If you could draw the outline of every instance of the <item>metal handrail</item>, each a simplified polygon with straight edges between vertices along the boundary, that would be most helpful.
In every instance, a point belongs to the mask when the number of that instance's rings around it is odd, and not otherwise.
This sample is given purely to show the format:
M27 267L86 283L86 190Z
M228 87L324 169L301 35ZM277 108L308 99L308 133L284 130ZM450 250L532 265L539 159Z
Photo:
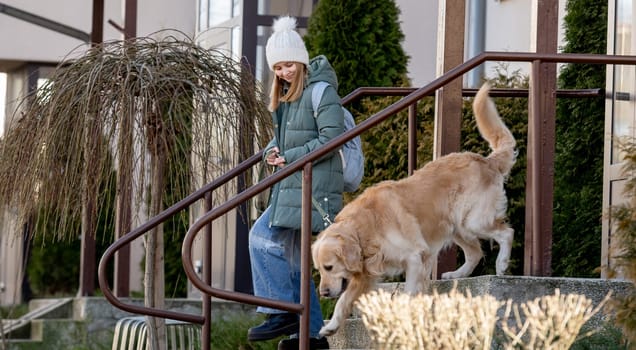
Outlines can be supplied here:
M184 250L183 259L190 256L184 252L190 250L187 244L192 243L194 239L194 234L206 224L226 213L230 210L288 176L301 169L304 165L320 158L389 117L403 110L413 103L426 96L430 96L433 92L466 72L487 61L534 61L580 63L605 64L636 64L636 56L624 56L589 54L552 54L485 52L450 70L424 87L415 90L402 99L363 121L353 128L336 137L320 148L302 157L255 185L238 194L223 204L200 217L191 227L185 237L183 245ZM343 104L355 100L386 88L358 88L343 98ZM186 264L187 259L183 261L186 273L190 277L196 277L191 280L201 291L215 293L214 288L208 288L201 285L192 264Z
M308 322L304 320L306 313L305 307L301 304L283 302L259 297L239 292L228 291L210 286L200 279L194 269L191 258L194 239L201 229L214 220L273 185L277 182L303 168L309 176L303 176L303 185L311 179L311 162L323 156L391 116L407 108L426 96L430 96L438 89L479 65L487 61L497 61L608 64L636 64L636 56L625 56L590 54L548 54L497 52L485 52L454 68L422 88L386 88L364 87L356 89L342 99L344 105L368 96L406 96L383 110L373 115L350 130L335 138L319 149L306 155L254 185L239 193L218 207L207 212L192 225L185 236L182 247L182 260L185 272L192 284L206 295L256 305L267 306L301 314L301 344L306 344ZM177 213L252 167L263 158L261 150L231 170L154 217L139 227L123 236L109 246L101 258L98 271L99 283L104 296L110 303L124 311L202 324L208 321L205 317L195 315L133 305L121 302L111 291L106 276L106 264L112 257L116 251ZM557 95L569 97L598 96L603 93L602 88L570 91L557 91ZM506 89L492 89L491 96L527 96L527 91ZM306 278L309 271L308 254L304 254L301 264L301 274ZM308 228L302 227L303 250L310 237ZM304 283L301 287L301 296L306 295L310 284ZM462 95L469 96L474 95L476 89L465 89ZM303 191L303 203L307 202L307 191Z
M129 312L198 323L202 323L201 318L192 318L190 314L173 313L158 309L122 303L113 293L109 285L106 275L108 262L118 250L165 221L177 213L187 208L198 200L204 199L206 194L212 192L243 173L261 161L262 157L262 149L228 172L163 211L140 226L121 237L108 247L102 256L98 269L98 281L105 298L115 306ZM375 87L361 87L342 99L343 104L347 104L366 96L405 96L416 90L415 88ZM506 96L527 95L527 91L512 89L494 89L493 94L501 93ZM597 95L596 90L580 90L579 95ZM470 96L475 94L476 89L464 89L464 96Z
M107 248L100 261L98 269L98 279L101 291L109 302L120 309L133 313L142 314L202 324L204 323L203 317L198 317L191 314L181 313L146 307L123 303L115 296L110 288L107 277L107 264L117 250L128 244L145 233L162 223L175 214L187 208L195 202L204 198L206 194L211 192L225 184L252 167L262 159L262 150L242 162L236 167L170 207L166 209L137 228L124 235Z
M575 63L610 64L636 64L636 56L618 56L594 54L554 54L485 52L450 70L424 87L417 89L398 101L363 121L355 127L334 138L322 147L302 157L255 185L236 195L223 204L200 217L189 229L184 239L182 249L182 260L186 274L193 285L205 294L235 301L272 307L289 311L295 311L302 307L301 320L307 316L306 307L299 304L276 301L239 292L232 292L206 285L197 275L192 264L192 245L197 233L206 225L235 207L283 179L330 152L393 115L401 111L477 66L487 61L521 61L530 62L537 61L554 63L558 62ZM365 88L358 88L345 97L346 101L357 99L366 94ZM307 322L301 322L300 339L306 341L308 336L308 330L302 327ZM310 272L303 260L301 264L301 275L308 275ZM301 234L301 241L309 241L311 233L304 230ZM301 286L301 295L306 294L309 284ZM303 204L307 200L303 196ZM301 258L308 259L307 255Z

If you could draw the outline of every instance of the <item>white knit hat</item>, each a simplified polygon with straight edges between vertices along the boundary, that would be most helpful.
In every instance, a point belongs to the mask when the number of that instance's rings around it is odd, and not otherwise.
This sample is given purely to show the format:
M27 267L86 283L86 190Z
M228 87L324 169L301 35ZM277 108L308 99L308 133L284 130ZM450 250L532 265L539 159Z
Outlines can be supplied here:
M277 18L273 23L273 32L267 42L266 49L266 56L268 64L271 70L274 70L274 65L280 62L299 62L308 65L309 61L309 55L302 39L298 32L295 30L297 23L295 18L287 16Z

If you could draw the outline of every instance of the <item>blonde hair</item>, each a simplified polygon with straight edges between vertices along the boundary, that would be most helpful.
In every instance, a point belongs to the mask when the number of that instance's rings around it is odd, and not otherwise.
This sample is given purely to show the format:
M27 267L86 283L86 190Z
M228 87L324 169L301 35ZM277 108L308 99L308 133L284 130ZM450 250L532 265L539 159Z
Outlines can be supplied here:
M292 102L297 100L301 97L304 90L306 72L307 74L306 66L302 63L294 62L298 73L295 76L286 94L282 95L282 89L284 80L274 76L270 93L270 100L269 109L271 113L276 110L281 102Z

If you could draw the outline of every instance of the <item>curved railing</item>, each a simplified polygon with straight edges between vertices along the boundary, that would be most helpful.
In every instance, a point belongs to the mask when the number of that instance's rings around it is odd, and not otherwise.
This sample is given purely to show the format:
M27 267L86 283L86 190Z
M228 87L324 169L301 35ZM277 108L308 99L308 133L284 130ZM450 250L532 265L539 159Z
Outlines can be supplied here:
M343 98L343 105L367 96L406 96L360 123L354 128L333 139L322 147L306 155L254 185L237 194L221 205L212 210L210 196L211 192L249 169L261 160L262 150L230 171L164 211L144 224L120 238L107 249L99 263L99 279L100 287L107 300L120 309L135 313L186 321L203 325L202 338L203 349L209 349L209 329L210 321L209 306L209 296L250 304L270 307L297 313L301 315L300 336L301 348L307 348L309 321L307 315L309 285L308 281L311 276L309 253L311 233L310 227L311 197L311 162L318 159L393 115L413 105L426 96L432 95L435 91L486 61L499 61L552 63L625 64L636 65L636 56L620 56L589 54L550 54L495 52L485 52L457 66L422 88L374 88L368 87L358 88ZM192 247L195 239L199 232L213 221L286 177L303 169L303 217L301 231L301 303L291 303L263 298L248 294L215 288L210 285L209 275L203 279L198 275L192 263ZM182 249L182 260L185 272L192 284L208 297L204 299L203 316L175 312L144 307L123 303L110 290L106 276L106 264L117 250L158 225L174 214L186 208L196 201L206 197L208 211L191 226L184 239ZM598 88L592 90L566 91L561 92L565 97L596 96L604 92ZM492 90L491 96L517 95L528 94L519 90L503 90ZM464 90L464 94L469 95L474 94L475 90ZM409 118L414 118L415 110L409 110ZM209 242L206 242L207 250L205 254L209 254ZM409 148L414 142L409 136Z
M148 221L121 237L108 247L102 256L98 269L98 279L101 291L109 302L120 309L133 313L148 315L202 324L204 323L204 317L195 315L175 312L128 304L124 303L118 299L110 288L107 277L107 263L113 256L117 250L129 244L137 238L161 224L174 215L187 208L199 200L204 199L209 202L206 196L215 190L251 168L261 160L262 154L261 150L230 171L211 182L182 200L176 203Z

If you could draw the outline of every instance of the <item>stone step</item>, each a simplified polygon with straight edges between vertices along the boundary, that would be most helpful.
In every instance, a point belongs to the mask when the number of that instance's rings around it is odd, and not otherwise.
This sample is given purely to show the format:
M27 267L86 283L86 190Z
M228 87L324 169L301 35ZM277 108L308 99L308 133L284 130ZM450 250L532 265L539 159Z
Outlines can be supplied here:
M34 299L29 302L29 311L18 319L10 319L2 320L3 324L1 337L14 339L29 338L31 331L31 321L36 319L57 318L69 318L72 316L73 304L73 298L59 298L57 299Z
M329 342L331 349L370 349L371 342L367 331L361 319L359 318L351 318L346 320L344 326L334 335L328 337Z
M461 279L430 281L425 288L424 293L431 293L435 290L439 293L445 293L452 290L454 286L461 292L470 291L472 296L477 296L489 294L501 301L511 300L515 303L522 303L547 295L554 295L556 288L560 291L561 295L570 294L581 294L591 299L594 306L598 305L611 290L613 296L619 295L624 296L636 292L633 284L629 281L576 278L535 277L523 276L479 276ZM329 337L329 341L333 348L352 349L363 349L372 348L371 339L357 311L355 309L353 315L335 335ZM404 283L385 283L377 286L389 292L402 292ZM599 312L586 325L590 327L600 327L605 321L603 315ZM499 318L503 317L504 311L501 307Z
M67 349L82 348L83 344L87 344L86 323L81 321L76 321L68 319L37 319L31 320L29 324L30 334L28 338L21 338L17 339L13 337L8 338L7 345L9 350L46 349Z
M8 349L15 350L40 349L72 349L74 344L91 344L96 346L88 348L101 348L96 344L111 344L116 320L131 315L114 307L103 298L95 297L85 298L74 298L69 318L69 304L61 301L59 307L64 310L51 310L46 314L42 314L29 322L29 332L21 339L11 338ZM627 281L592 279L537 277L511 276L481 276L449 281L431 281L425 288L424 293L432 293L435 289L440 293L448 292L456 285L459 291L470 290L473 296L489 294L501 301L511 299L516 303L524 302L541 296L554 294L555 289L559 289L562 294L576 293L586 295L596 306L610 290L615 295L625 295L636 292L632 284ZM370 338L358 313L354 312L352 316L337 333L328 338L332 349L364 350L372 348ZM220 317L235 312L253 312L253 307L230 302L215 302L212 308L214 317ZM170 308L200 314L200 300L184 300L170 300ZM403 283L388 283L378 286L390 292L402 292ZM591 320L592 325L602 323L602 317L598 315ZM34 304L32 318L43 308ZM141 304L142 300L128 301Z
M72 317L73 307L73 298L68 297L66 298L51 298L33 299L29 301L28 306L29 311L27 315L32 315L41 318L68 318Z

